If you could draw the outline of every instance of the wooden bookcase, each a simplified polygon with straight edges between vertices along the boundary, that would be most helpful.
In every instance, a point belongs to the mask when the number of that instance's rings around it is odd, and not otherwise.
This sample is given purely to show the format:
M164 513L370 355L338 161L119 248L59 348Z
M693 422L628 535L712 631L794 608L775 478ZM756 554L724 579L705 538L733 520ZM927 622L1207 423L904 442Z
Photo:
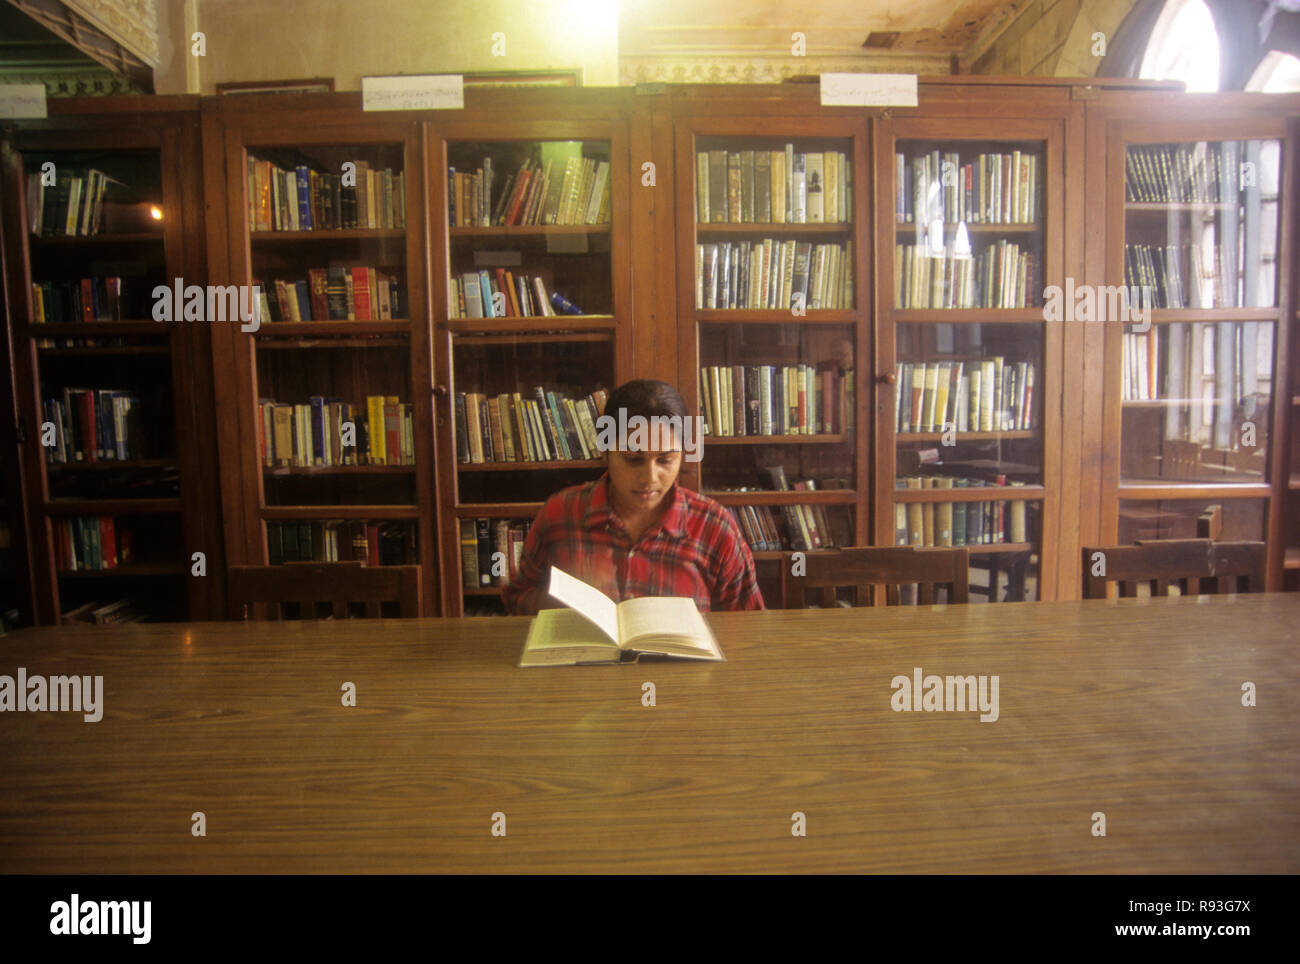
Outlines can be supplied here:
M553 491L600 475L599 459L463 461L457 396L550 390L574 400L638 376L675 382L694 410L714 418L701 461L684 464L682 482L741 512L770 510L784 550L803 546L801 518L858 545L896 545L902 519L933 512L941 543L947 513L1004 501L1003 532L969 532L974 585L996 584L991 598L1068 599L1080 596L1080 545L1180 533L1204 505L1222 505L1230 536L1268 539L1270 588L1294 587L1300 567L1300 396L1294 251L1300 96L1188 96L1151 84L955 77L924 79L916 109L822 108L816 85L695 85L608 89L469 89L463 111L364 113L359 94L117 99L52 103L48 121L19 121L5 132L4 247L21 453L22 486L8 485L24 514L36 621L51 622L83 588L130 578L151 589L180 583L192 551L207 552L208 578L187 578L180 615L196 619L221 613L226 565L284 561L286 528L311 530L313 555L333 522L383 526L390 551L422 564L425 613L499 612L497 585L465 585L462 522L485 518L494 550L497 522L529 519ZM398 281L400 318L262 322L255 334L233 323L87 322L58 329L66 337L132 337L140 350L40 349L32 312L32 281L58 280L52 264L89 267L109 238L30 239L22 174L48 153L90 166L92 156L146 158L164 217L161 235L112 239L117 249L162 277L215 285L311 281L313 269L372 267ZM1244 222L1247 204L1277 212L1269 297L1244 306L1155 308L1151 321L1166 355L1171 331L1198 324L1244 358L1253 339L1254 422L1262 453L1179 437L1161 366L1156 399L1125 399L1125 326L1048 317L1040 296L1045 285L1122 285L1126 244L1183 243L1195 227ZM58 366L76 365L64 387L121 387L90 384L105 357L124 375L162 369L178 488L166 497L131 498L111 487L106 469L47 466L36 430ZM400 226L259 231L249 189L249 160L335 176L349 160L403 175ZM365 408L371 396L409 406L409 449L398 463L323 454L321 464L264 464L262 401L310 406L313 395ZM1223 141L1267 143L1257 174L1276 157L1278 187L1218 205L1125 200L1129 149ZM852 277L833 307L783 302L697 302L697 255L730 249L747 271L764 240ZM176 544L165 569L70 577L56 570L55 519L96 511L147 513ZM559 170L570 161L608 170L609 215L567 224L482 224L524 159ZM738 435L715 406L725 378L801 366L832 415L809 434ZM852 195L841 221L793 223L746 213L747 159L767 166L788 152L843 171ZM472 271L537 276L585 314L466 317L450 300ZM1028 179L1015 217L932 216L929 181L950 205L997 154ZM960 363L966 380L966 425L914 427L898 377ZM999 427L971 427L971 366L1000 359L1023 385L1033 364L1033 391ZM1025 302L986 302L985 251L1011 249L1031 280ZM724 170L735 159L741 176L740 220L701 217L699 173ZM497 181L479 224L451 223L452 206L488 157ZM907 478L977 478L996 486L907 489ZM778 551L759 547L760 582L773 600ZM817 489L777 493L770 468ZM955 266L927 286L920 285L918 262ZM854 419L836 422L838 391L852 387ZM909 268L914 298L905 303L897 290Z
M1089 115L1088 189L1102 230L1090 231L1089 273L1105 285L1151 282L1158 290L1149 333L1116 323L1104 324L1104 365L1100 387L1100 535L1103 542L1195 536L1195 519L1209 506L1221 506L1224 539L1268 540L1268 589L1283 588L1291 475L1287 434L1294 422L1290 371L1294 278L1287 268L1294 259L1294 126L1286 119L1298 100L1225 93L1210 102L1135 92L1107 92Z
M220 283L264 287L270 314L255 332L238 325L211 325L212 353L222 379L216 400L223 470L222 494L226 539L232 564L265 565L296 561L361 559L372 564L421 564L423 597L436 599L435 472L432 439L423 130L417 119L403 114L361 114L357 97L253 96L206 100L203 115L206 190L215 203L207 224L213 275ZM287 173L305 176L295 198Z
M871 255L870 120L861 110L812 108L806 88L782 96L772 89L738 104L734 89L674 89L666 111L672 121L675 207L677 386L707 427L700 461L683 462L682 482L728 507L754 553L761 588L770 606L778 602L782 551L826 552L833 546L863 544L869 516L869 420L861 416L871 362L870 259Z
M970 553L972 596L992 602L1069 597L1061 572L1061 412L1055 403L1064 393L1061 325L1048 318L1043 289L1080 275L1078 247L1069 243L1065 228L1074 199L1068 168L1079 137L1081 113L1064 87L1050 86L1031 91L995 86L984 89L940 88L917 109L896 110L878 125L874 177L877 217L875 410L877 427L874 542L879 545L965 545ZM939 414L946 393L948 415Z
M23 123L6 136L4 148L5 255L18 413L26 432L21 462L37 622L49 624L91 601L106 604L127 598L137 614L150 618L199 619L214 616L225 564L216 519L217 494L210 358L192 325L152 321L153 286L177 277L200 281L206 275L199 159L198 98L95 98L50 103L48 119ZM65 218L69 203L59 195L78 181L90 188L92 170L104 190L99 225ZM36 180L49 230L33 236L27 188ZM65 408L57 426L47 401L87 405ZM117 393L126 403L110 395L64 395L64 389ZM65 219L57 225L48 215L57 210Z
M469 91L464 115L441 114L427 123L427 170L430 192L435 431L439 493L439 556L443 560L440 607L447 615L504 613L499 590L513 564L513 548L547 497L562 488L600 476L604 459L583 449L524 453L528 409L558 425L566 448L578 439L562 427L577 411L566 407L633 377L633 329L637 321L632 284L634 252L631 194L634 169L629 138L634 104L630 92ZM563 205L566 188L578 190L583 166L591 168L592 197L604 178L606 203ZM465 304L475 273L481 273L480 302L495 288L502 296L494 311ZM582 314L544 314L542 294L566 297ZM482 432L471 431L466 418L486 405ZM524 164L530 165L529 189L518 190ZM525 278L539 280L543 288L513 289ZM541 185L529 210L532 183ZM520 200L511 218L510 197ZM473 205L475 184L483 200ZM489 189L484 171L494 171Z

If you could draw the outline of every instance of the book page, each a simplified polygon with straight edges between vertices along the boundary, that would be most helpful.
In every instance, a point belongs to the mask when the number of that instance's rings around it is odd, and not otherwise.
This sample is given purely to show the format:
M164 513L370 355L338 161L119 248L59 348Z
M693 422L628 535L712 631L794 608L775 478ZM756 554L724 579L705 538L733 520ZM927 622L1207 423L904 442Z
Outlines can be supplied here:
M548 592L554 598L580 613L602 630L615 645L620 645L618 609L613 600L599 590L572 576L555 566L551 566Z
M717 655L715 641L693 599L686 597L640 597L623 601L618 605L617 610L624 649L645 649L674 652L692 649Z

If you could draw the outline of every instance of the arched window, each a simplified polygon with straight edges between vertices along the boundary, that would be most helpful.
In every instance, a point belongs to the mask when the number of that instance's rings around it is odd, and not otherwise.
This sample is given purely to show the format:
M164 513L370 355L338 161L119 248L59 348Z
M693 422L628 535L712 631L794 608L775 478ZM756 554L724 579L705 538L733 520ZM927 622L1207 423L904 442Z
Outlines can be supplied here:
M1246 91L1278 93L1300 91L1300 58L1282 51L1272 50L1264 57L1246 85Z
M1213 92L1220 88L1220 44L1212 15L1203 0L1167 0L1153 29L1138 76L1146 79L1179 80L1184 82L1188 91Z

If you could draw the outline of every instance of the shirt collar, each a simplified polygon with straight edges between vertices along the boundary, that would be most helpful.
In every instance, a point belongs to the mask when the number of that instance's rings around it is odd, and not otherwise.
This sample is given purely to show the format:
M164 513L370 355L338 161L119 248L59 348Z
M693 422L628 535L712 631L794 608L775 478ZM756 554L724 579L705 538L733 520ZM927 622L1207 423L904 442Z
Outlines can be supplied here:
M608 497L609 474L607 469L594 485L588 507L583 515L583 525L587 528L597 528L610 524L615 515ZM656 525L655 529L662 528L666 535L679 539L683 538L687 535L685 524L684 497L676 480L666 496L670 501L668 509Z

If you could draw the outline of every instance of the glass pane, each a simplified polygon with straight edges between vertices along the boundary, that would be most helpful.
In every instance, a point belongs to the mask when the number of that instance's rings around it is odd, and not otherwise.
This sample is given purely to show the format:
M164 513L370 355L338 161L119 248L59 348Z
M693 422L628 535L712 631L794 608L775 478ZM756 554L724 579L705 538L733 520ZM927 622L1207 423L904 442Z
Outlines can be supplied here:
M1118 544L1130 544L1138 540L1198 538L1197 520L1209 510L1218 506L1221 511L1222 529L1219 537L1220 541L1261 541L1265 539L1265 523L1266 501L1261 499L1194 500L1121 500L1119 509Z
M851 308L854 303L852 217L853 208L852 145L848 139L804 138L792 142L780 138L696 137L696 307L700 309L802 310Z
M559 315L611 315L613 308L610 251L610 144L606 141L532 141L524 142L456 142L448 145L449 231L449 318L549 317Z
M269 565L297 562L361 561L373 566L418 564L417 533L415 520L293 520L266 522Z
M854 385L853 328L849 325L703 323L699 326L701 407L707 438L702 465L702 484L707 494L730 506L754 550L811 549L854 544ZM795 498L797 505L744 505L733 493L844 490L824 497Z
M1275 307L1276 302L1280 142L1253 140L1133 145L1126 150L1126 205L1125 284L1152 290L1156 308Z
M1018 308L1042 304L1043 210L1044 151L1041 143L918 141L901 141L895 156L895 200L894 307L899 308Z
M897 327L897 362L895 376L895 428L900 476L924 469L942 474L977 476L994 483L1000 475L1029 485L1042 483L1041 389L1042 357L1042 325L984 324L904 324Z
M1266 477L1269 418L1272 395L1274 325L1266 321L1152 324L1146 332L1127 331L1123 336L1122 396L1123 400L1121 478L1126 481L1258 482Z
M390 143L248 147L246 176L251 280L257 289L261 323L256 333L257 430L266 506L409 505L416 502L414 413L410 387L405 180L403 144ZM415 539L413 523L342 520L267 521L268 555L271 562L378 559L406 561Z

